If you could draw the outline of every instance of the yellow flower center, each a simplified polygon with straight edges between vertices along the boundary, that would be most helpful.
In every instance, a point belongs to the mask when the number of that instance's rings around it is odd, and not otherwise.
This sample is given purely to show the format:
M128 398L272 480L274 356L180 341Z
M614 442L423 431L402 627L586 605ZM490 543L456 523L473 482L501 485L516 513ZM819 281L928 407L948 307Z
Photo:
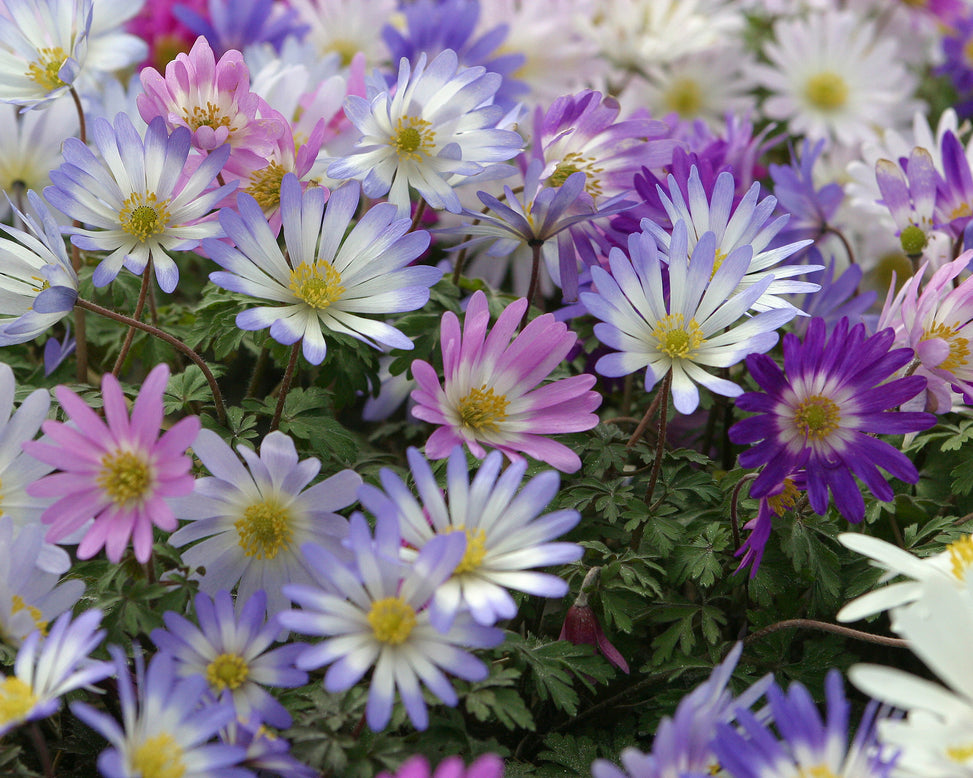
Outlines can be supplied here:
M339 300L346 290L341 284L341 275L331 264L323 259L313 264L303 263L291 271L289 286L296 296L308 305L319 310L327 309L331 304Z
M343 68L350 65L354 57L360 50L360 46L352 41L343 39L335 39L328 44L324 51L325 54L334 52L339 54L341 58L341 64Z
M951 570L955 577L961 581L965 580L965 576L968 569L973 563L973 536L969 535L948 545L947 550L949 553L951 565Z
M39 49L40 59L30 64L25 75L47 91L51 91L68 85L59 77L59 71L68 58L67 52L58 47Z
M705 341L701 329L693 319L686 325L683 314L669 314L657 323L653 329L651 334L656 338L658 349L672 359L693 359L697 351Z
M552 187L561 187L571 175L577 172L582 172L586 174L585 190L591 197L596 198L604 192L598 174L603 173L604 167L595 167L595 159L586 157L577 152L570 152L557 165L548 179L548 184Z
M270 211L279 207L282 179L287 171L275 161L250 175L250 185L244 190L253 197L264 211Z
M125 201L119 215L120 226L123 230L144 243L150 238L164 231L169 222L170 216L168 209L169 200L158 201L156 193L146 192L145 194L133 193Z
M218 694L226 689L235 690L245 682L249 676L249 669L245 660L237 654L220 654L206 667L206 678L211 688Z
M973 216L973 208L969 203L963 202L954 207L949 213L947 217L951 220Z
M819 441L827 437L838 428L841 418L840 408L830 399L820 395L815 395L803 400L795 409L793 422L805 440Z
M969 341L958 334L959 325L951 327L943 323L937 323L930 328L924 330L921 340L939 338L945 341L949 348L949 356L935 367L953 373L957 368L967 365L970 354Z
M830 768L825 765L819 765L812 767L799 769L797 778L838 778Z
M782 492L773 496L767 497L767 501L768 505L775 514L780 516L786 511L794 508L800 495L799 491L791 478L785 478Z
M144 778L180 778L186 773L186 767L182 759L183 750L170 734L163 732L147 740L135 749L131 757L131 770Z
M192 107L192 111L187 107L183 109L184 118L189 126L194 132L204 125L214 129L221 126L229 127L231 122L230 118L223 113L221 108L211 102L207 102L205 107L197 105Z
M691 78L685 77L674 80L664 94L663 99L664 104L669 111L677 113L681 118L692 118L698 115L703 104L703 94L698 82Z
M378 641L392 645L398 645L407 640L417 622L415 610L400 597L391 597L374 601L367 616L368 622L372 629L375 637Z
M474 571L480 567L486 555L486 532L481 529L466 529L464 525L456 525L449 532L465 532L467 543L464 555L454 571L454 575Z
M388 143L393 147L401 160L408 159L419 161L430 154L435 149L435 134L430 128L431 122L417 117L405 116L398 119L393 136Z
M37 697L33 694L32 689L28 684L16 677L5 677L0 684L0 725L5 725L25 718L37 702Z
M12 615L24 610L28 613L36 629L46 636L47 632L48 622L43 619L41 610L35 606L27 604L20 595L14 594L11 599L12 603L11 610Z
M833 112L843 107L847 101L849 90L845 79L839 74L829 71L825 71L811 76L805 84L805 97L812 106L822 111Z
M247 507L243 516L234 523L239 535L239 544L246 556L261 559L274 559L282 548L288 548L293 538L293 531L291 527L291 517L288 511L274 500L266 500Z
M101 469L96 479L96 483L116 505L123 506L141 503L150 490L153 482L153 475L150 465L136 453L127 451L117 451L103 456L101 463Z
M505 395L497 395L492 388L484 385L478 388L474 388L463 398L459 402L457 408L461 426L474 432L486 431L495 433L498 429L498 424L506 419L506 408L509 403Z
M973 755L973 745L968 745L964 746L956 746L947 748L946 751L948 758L955 762L964 763L968 761Z

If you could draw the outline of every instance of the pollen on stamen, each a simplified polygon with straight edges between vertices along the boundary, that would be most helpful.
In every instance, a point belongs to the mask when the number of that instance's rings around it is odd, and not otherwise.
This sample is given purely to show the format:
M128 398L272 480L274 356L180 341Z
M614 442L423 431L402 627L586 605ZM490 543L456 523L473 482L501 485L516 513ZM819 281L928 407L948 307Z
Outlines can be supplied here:
M964 581L967 571L973 563L973 535L968 535L952 543L947 546L953 575L960 581Z
M953 327L941 322L938 322L931 327L924 330L921 340L942 339L949 346L949 355L935 367L948 372L953 372L958 368L969 364L970 349L969 341L959 335L959 324Z
M120 227L127 233L133 236L143 243L149 239L165 231L171 217L168 209L169 199L160 201L154 191L144 193L132 193L124 202L119 214Z
M425 156L429 156L435 148L435 135L431 128L431 122L417 117L405 116L398 119L394 132L389 142L401 160L407 159L420 162Z
M414 609L400 597L390 597L374 601L367 615L367 620L377 641L391 645L399 645L406 641L417 623L416 613Z
M794 410L794 423L797 430L804 439L810 441L819 441L828 437L839 427L841 419L841 411L837 404L829 398L819 395L815 395L805 399L798 404Z
M347 289L341 284L341 274L329 263L321 259L316 263L302 263L290 272L289 287L297 297L308 305L319 310L324 310L340 299Z
M461 423L463 427L474 432L495 432L499 429L498 424L506 419L506 409L509 403L505 395L497 395L493 389L484 385L478 388L474 387L466 396L459 401L457 411Z
M250 185L244 190L253 197L264 211L271 211L277 208L280 203L281 186L283 177L287 171L276 162L272 161L265 167L254 172L250 177Z
M293 538L292 519L289 511L275 500L265 500L251 505L246 508L241 518L233 523L239 535L239 544L247 557L255 557L259 559L275 559L281 550L289 547Z
M659 351L674 359L692 359L705 340L698 324L692 319L687 325L682 314L669 314L657 323L651 333L656 339Z
M30 64L25 75L46 90L51 91L68 85L59 76L60 69L68 58L66 52L57 46L52 48L43 48L38 51L41 56L39 60Z

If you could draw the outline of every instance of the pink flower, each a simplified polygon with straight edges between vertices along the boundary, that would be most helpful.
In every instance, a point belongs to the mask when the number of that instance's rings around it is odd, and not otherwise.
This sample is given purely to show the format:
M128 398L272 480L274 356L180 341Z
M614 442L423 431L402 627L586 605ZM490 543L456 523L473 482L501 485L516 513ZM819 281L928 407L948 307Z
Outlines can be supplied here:
M459 756L452 756L442 761L434 772L430 772L430 765L424 756L417 755L406 760L394 775L387 772L380 773L377 778L502 778L504 770L504 763L498 756L491 754L484 754L468 767L464 769L463 762Z
M145 92L137 96L137 106L140 114L147 124L158 115L165 118L170 131L179 126L187 126L192 132L192 141L195 148L209 152L229 142L232 149L231 160L236 156L250 154L266 158L275 148L277 139L285 129L285 122L260 96L250 90L250 74L240 52L232 49L216 61L214 53L205 38L199 36L188 55L180 54L165 67L165 78L153 68L144 68L139 75Z
M912 347L919 362L912 372L927 379L927 391L902 404L902 410L928 410L934 413L948 413L952 410L954 390L973 397L973 358L970 340L973 336L973 277L956 284L958 277L965 272L973 256L973 249L963 253L955 260L940 267L932 276L920 293L919 288L926 271L926 265L904 284L896 295L890 290L876 329L895 328L895 345Z
M153 525L170 532L178 525L166 498L191 494L194 484L186 449L193 444L201 427L198 417L183 418L160 437L159 432L163 417L162 395L170 373L165 364L151 370L129 416L118 380L108 373L102 379L105 422L79 396L62 385L55 388L56 396L71 423L45 421L41 429L52 442L28 441L23 449L33 457L61 470L33 482L27 490L31 496L60 498L42 513L41 521L52 526L46 537L49 542L59 542L93 518L76 552L80 560L94 556L104 545L109 560L119 562L131 537L137 561L145 563L151 555Z
M536 318L511 342L528 304L525 298L515 301L503 311L491 331L487 333L490 318L486 296L479 290L469 300L462 333L457 316L448 311L441 320L441 343L445 377L442 387L435 369L426 361L414 360L411 368L419 388L412 392L414 417L440 425L427 441L424 452L430 460L448 457L454 446L465 444L476 458L484 458L487 447L502 451L512 460L521 460L523 453L565 472L576 472L582 464L571 448L543 436L589 430L599 423L594 411L602 401L600 395L591 389L596 377L585 374L564 378L536 388L576 345L577 337L549 313Z

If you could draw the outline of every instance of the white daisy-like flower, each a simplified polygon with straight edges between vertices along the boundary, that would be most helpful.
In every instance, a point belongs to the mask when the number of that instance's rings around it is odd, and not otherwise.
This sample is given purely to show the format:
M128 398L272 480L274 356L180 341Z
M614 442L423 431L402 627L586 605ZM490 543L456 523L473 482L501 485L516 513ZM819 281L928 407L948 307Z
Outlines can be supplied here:
M395 0L310 0L292 0L290 5L297 11L300 21L310 27L306 40L316 48L320 57L338 52L344 65L348 65L356 53L363 52L369 66L375 66L388 57L388 51L378 30L393 17L397 9Z
M183 173L190 150L190 131L178 126L170 135L161 116L150 122L144 141L127 114L118 114L113 124L102 118L91 123L91 134L100 155L76 138L69 138L64 145L65 164L50 174L53 185L44 190L45 197L64 214L94 228L71 227L72 242L84 251L110 252L95 269L93 276L95 286L104 286L113 281L124 264L132 273L141 274L151 258L160 288L167 293L174 290L178 281L178 268L167 252L193 249L202 238L220 234L216 221L200 221L233 186L210 188L230 153L229 145L213 151L187 178Z
M287 346L302 341L303 356L312 364L320 364L328 351L323 329L352 336L368 344L412 350L413 341L387 323L361 315L384 315L419 309L429 298L429 288L441 278L444 271L427 265L410 265L428 246L429 234L422 231L410 232L411 220L397 217L397 208L387 203L376 204L347 232L359 203L359 185L352 181L332 192L325 209L323 188L311 186L304 193L295 175L289 172L282 180L280 207L286 253L282 250L259 204L247 194L238 195L238 210L222 209L219 220L237 249L217 240L204 240L204 250L225 270L212 273L209 278L221 287L276 303L243 311L236 317L237 326L248 331L270 327L270 336Z
M359 179L365 196L378 197L388 194L388 200L398 207L400 217L410 215L410 187L415 188L430 206L459 214L463 207L453 187L490 166L516 157L524 145L521 136L512 130L498 128L505 119L502 107L490 104L503 78L479 66L461 69L455 52L447 48L427 65L425 54L421 54L413 67L405 58L401 59L395 90L388 90L382 82L369 81L366 97L348 96L344 112L363 135L351 154L330 164L327 175L337 179Z
M774 25L774 39L766 44L763 51L770 63L750 66L749 73L754 84L771 92L762 108L768 118L788 121L792 132L804 134L812 138L826 137L842 145L852 145L874 137L877 130L902 125L919 105L912 97L918 79L900 63L895 39L879 36L875 26L856 12L835 10L811 14L802 19L780 19Z
M779 308L801 313L794 305L779 295L815 292L821 288L817 283L791 280L795 276L825 269L823 265L780 264L787 258L814 241L806 239L770 249L773 240L789 221L789 215L772 216L778 200L772 195L758 201L761 185L756 181L737 205L733 207L735 181L732 173L725 171L718 176L711 196L706 195L697 167L693 165L687 182L685 199L675 176L668 176L668 193L658 187L661 201L672 224L683 222L688 228L686 246L677 251L674 238L669 231L647 219L642 220L642 228L654 236L659 248L670 264L680 260L687 262L704 234L714 234L716 242L716 269L733 250L748 246L753 251L750 263L736 291L743 291L768 278L770 283L752 305L751 310L762 311Z
M871 559L874 565L887 571L880 581L884 583L899 576L904 576L907 580L889 584L859 597L845 605L837 614L837 620L845 622L853 622L891 609L893 618L901 606L907 605L923 597L926 585L931 580L946 581L958 589L965 589L967 585L967 576L973 563L973 535L966 536L952 543L942 552L925 558L919 557L899 547L877 538L857 533L842 533L837 538L844 546Z
M311 581L300 545L313 542L334 547L347 532L347 520L334 512L353 503L362 478L348 469L308 488L320 469L320 462L313 458L300 460L292 439L277 430L264 437L259 454L243 446L237 448L245 463L245 467L226 443L213 432L201 430L192 450L213 476L197 480L193 495L171 501L177 518L191 521L168 538L175 548L204 539L182 552L183 562L192 568L205 567L199 583L202 591L213 596L222 589L229 591L239 584L237 599L243 603L261 588L268 594L268 613L276 613L288 605L280 590L285 583Z
M592 315L601 320L593 329L598 340L616 351L599 358L595 370L604 376L619 377L644 369L646 392L671 372L671 390L676 410L686 415L696 410L699 402L697 383L722 396L737 397L744 391L736 384L711 374L705 368L733 366L750 354L767 352L779 339L775 330L795 316L795 308L772 309L737 323L774 280L771 274L743 291L736 291L750 263L751 248L745 245L733 250L716 268L716 238L712 232L703 234L687 262L672 262L669 266L669 295L663 296L662 264L653 236L646 231L628 236L629 259L621 249L613 248L609 256L610 273L596 266L591 269L594 292L580 294L581 301ZM688 256L686 223L679 220L674 227L670 249L671 256Z
M5 13L0 19L0 101L30 108L38 107L67 93L78 78L85 63L87 52L87 39L92 22L93 0L5 0Z
M361 502L373 515L396 516L401 528L404 542L415 549L405 552L410 558L435 537L461 531L467 537L466 552L449 578L434 591L431 617L435 626L446 631L458 612L468 609L477 623L487 625L516 616L517 607L507 588L545 597L562 597L569 590L565 581L556 576L535 569L579 560L584 550L578 544L553 541L574 527L581 517L576 510L561 510L540 516L557 491L560 477L553 471L543 472L521 487L527 467L526 460L516 461L500 474L504 454L494 450L484 460L471 482L463 448L457 445L449 457L446 494L442 492L426 459L414 447L408 450L408 462L421 500L416 499L401 478L388 468L381 471L382 490L367 484L360 491Z
M34 630L17 651L13 675L0 674L0 737L22 723L48 717L61 707L60 697L71 690L89 686L111 675L114 669L110 663L91 660L89 655L102 641L106 631L98 629L102 616L100 610L87 610L72 622L70 613L62 613L45 638L39 630Z
M921 597L911 604L896 608L893 617L893 629L909 643L909 647L947 687L895 668L872 665L854 665L849 672L849 678L856 687L875 698L908 712L904 718L882 720L878 726L879 740L886 746L900 750L896 764L896 775L920 778L969 778L973 773L973 681L969 671L969 646L973 644L973 591L968 584L958 588L943 576L925 580Z

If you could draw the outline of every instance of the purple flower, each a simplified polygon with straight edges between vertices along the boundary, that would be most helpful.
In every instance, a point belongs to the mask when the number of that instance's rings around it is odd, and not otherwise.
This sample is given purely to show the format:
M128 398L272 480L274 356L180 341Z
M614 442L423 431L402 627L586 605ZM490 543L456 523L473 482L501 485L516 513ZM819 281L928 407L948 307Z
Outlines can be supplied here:
M198 627L172 610L163 615L167 629L154 629L151 637L157 648L173 655L178 676L203 675L214 698L231 701L240 720L247 721L254 717L277 728L288 728L293 721L289 712L262 687L268 686L289 688L307 684L307 674L294 668L294 658L305 646L294 642L268 651L280 631L278 624L265 622L267 597L262 590L256 592L243 604L238 617L234 611L233 599L227 590L220 590L212 600L204 593L198 593L195 602Z
M70 325L65 325L65 334L63 340L59 341L54 337L49 337L45 344L43 359L45 377L50 376L62 363L65 359L75 352L76 346L76 340L71 336Z
M300 24L295 10L273 0L207 0L208 18L200 14L192 6L176 5L172 8L172 15L195 35L204 36L218 58L232 50L242 51L248 46L269 43L279 53L286 38L304 36L309 26Z
M201 426L197 416L183 418L159 436L163 415L162 397L170 372L165 364L156 366L147 377L129 415L119 381L108 372L102 379L105 422L77 394L61 385L54 391L71 424L47 420L41 428L51 442L33 441L24 442L24 450L33 457L61 470L36 481L27 489L31 496L60 498L43 513L41 521L53 525L46 538L50 542L58 542L94 518L76 551L80 559L92 558L103 546L110 561L118 563L131 538L136 559L144 564L151 555L153 526L171 532L177 523L167 499L191 493L194 482L186 449L194 443Z
M875 169L876 181L886 206L889 210L899 230L900 240L903 249L909 256L921 254L928 241L927 234L934 226L938 175L930 151L916 146L905 163L905 171L896 163L887 159L877 160Z
M745 709L736 712L738 728L720 722L712 747L721 767L735 778L766 778L783 775L862 776L885 778L890 775L896 758L886 749L880 749L875 739L876 702L870 702L849 747L849 714L851 706L845 696L840 672L832 668L828 674L825 685L827 713L823 720L808 690L799 683L792 683L786 693L775 684L768 689L767 695L774 731L769 720L759 718Z
M728 690L727 686L742 652L743 644L737 643L723 662L714 669L710 677L681 700L672 718L664 718L656 730L651 753L645 754L634 748L626 748L621 755L623 770L604 760L596 760L592 766L592 775L597 778L661 778L715 775L713 769L717 764L712 745L718 727L725 726L756 702L773 680L769 675L758 681L736 699Z
M745 524L743 528L751 533L734 555L743 557L736 571L740 571L750 565L750 579L754 578L760 565L766 544L773 527L773 518L795 507L800 496L800 490L806 485L803 472L787 475L778 485L771 488L767 494L760 499L757 516Z
M860 266L856 264L848 266L840 276L835 277L835 260L833 256L825 270L824 276L818 279L821 288L818 292L806 294L800 307L811 317L818 317L824 319L827 329L832 329L842 317L846 317L851 323L866 322L867 330L874 330L875 315L865 315L877 298L877 291L867 291L859 294L858 290L863 274ZM794 329L799 336L803 336L811 319L804 316L794 321Z
M596 377L587 374L568 377L537 387L574 347L578 337L550 314L539 315L514 337L528 303L522 298L508 305L488 334L490 316L486 296L481 290L470 298L461 332L458 318L451 311L443 315L441 326L444 379L442 385L432 365L419 359L412 362L412 370L419 387L411 394L416 403L411 412L418 418L440 426L426 442L425 453L431 459L447 458L457 444L465 444L474 456L484 458L487 448L499 449L515 462L526 454L565 472L576 472L582 464L572 449L545 436L554 433L578 432L593 428L599 422L594 412L602 398L592 389Z
M754 498L765 497L793 471L805 468L810 505L819 515L827 512L830 489L838 511L853 523L863 520L865 503L853 476L857 475L876 498L887 502L895 496L878 467L911 484L918 480L918 471L907 457L891 445L874 437L878 434L902 434L932 427L937 420L932 414L891 411L924 389L926 379L916 376L886 380L912 358L912 349L889 350L895 337L891 328L867 338L863 323L850 328L847 319L840 320L828 339L823 319L812 319L803 342L791 333L783 336L784 372L768 355L752 354L746 360L750 374L763 391L746 393L737 398L738 408L758 414L734 424L728 435L735 444L757 444L738 457L742 467L765 465L749 491Z
M451 756L441 762L433 772L425 756L417 755L406 760L394 774L383 771L376 778L502 778L504 771L504 762L498 756L491 754L484 754L473 762L468 768L464 768L464 764L460 756Z
M791 150L791 165L769 165L769 172L774 184L774 193L780 208L791 216L785 231L781 233L780 240L818 239L826 231L829 222L834 216L844 197L844 190L840 184L832 182L816 189L813 177L813 168L825 146L824 138L813 145L809 139L804 139L799 157Z

